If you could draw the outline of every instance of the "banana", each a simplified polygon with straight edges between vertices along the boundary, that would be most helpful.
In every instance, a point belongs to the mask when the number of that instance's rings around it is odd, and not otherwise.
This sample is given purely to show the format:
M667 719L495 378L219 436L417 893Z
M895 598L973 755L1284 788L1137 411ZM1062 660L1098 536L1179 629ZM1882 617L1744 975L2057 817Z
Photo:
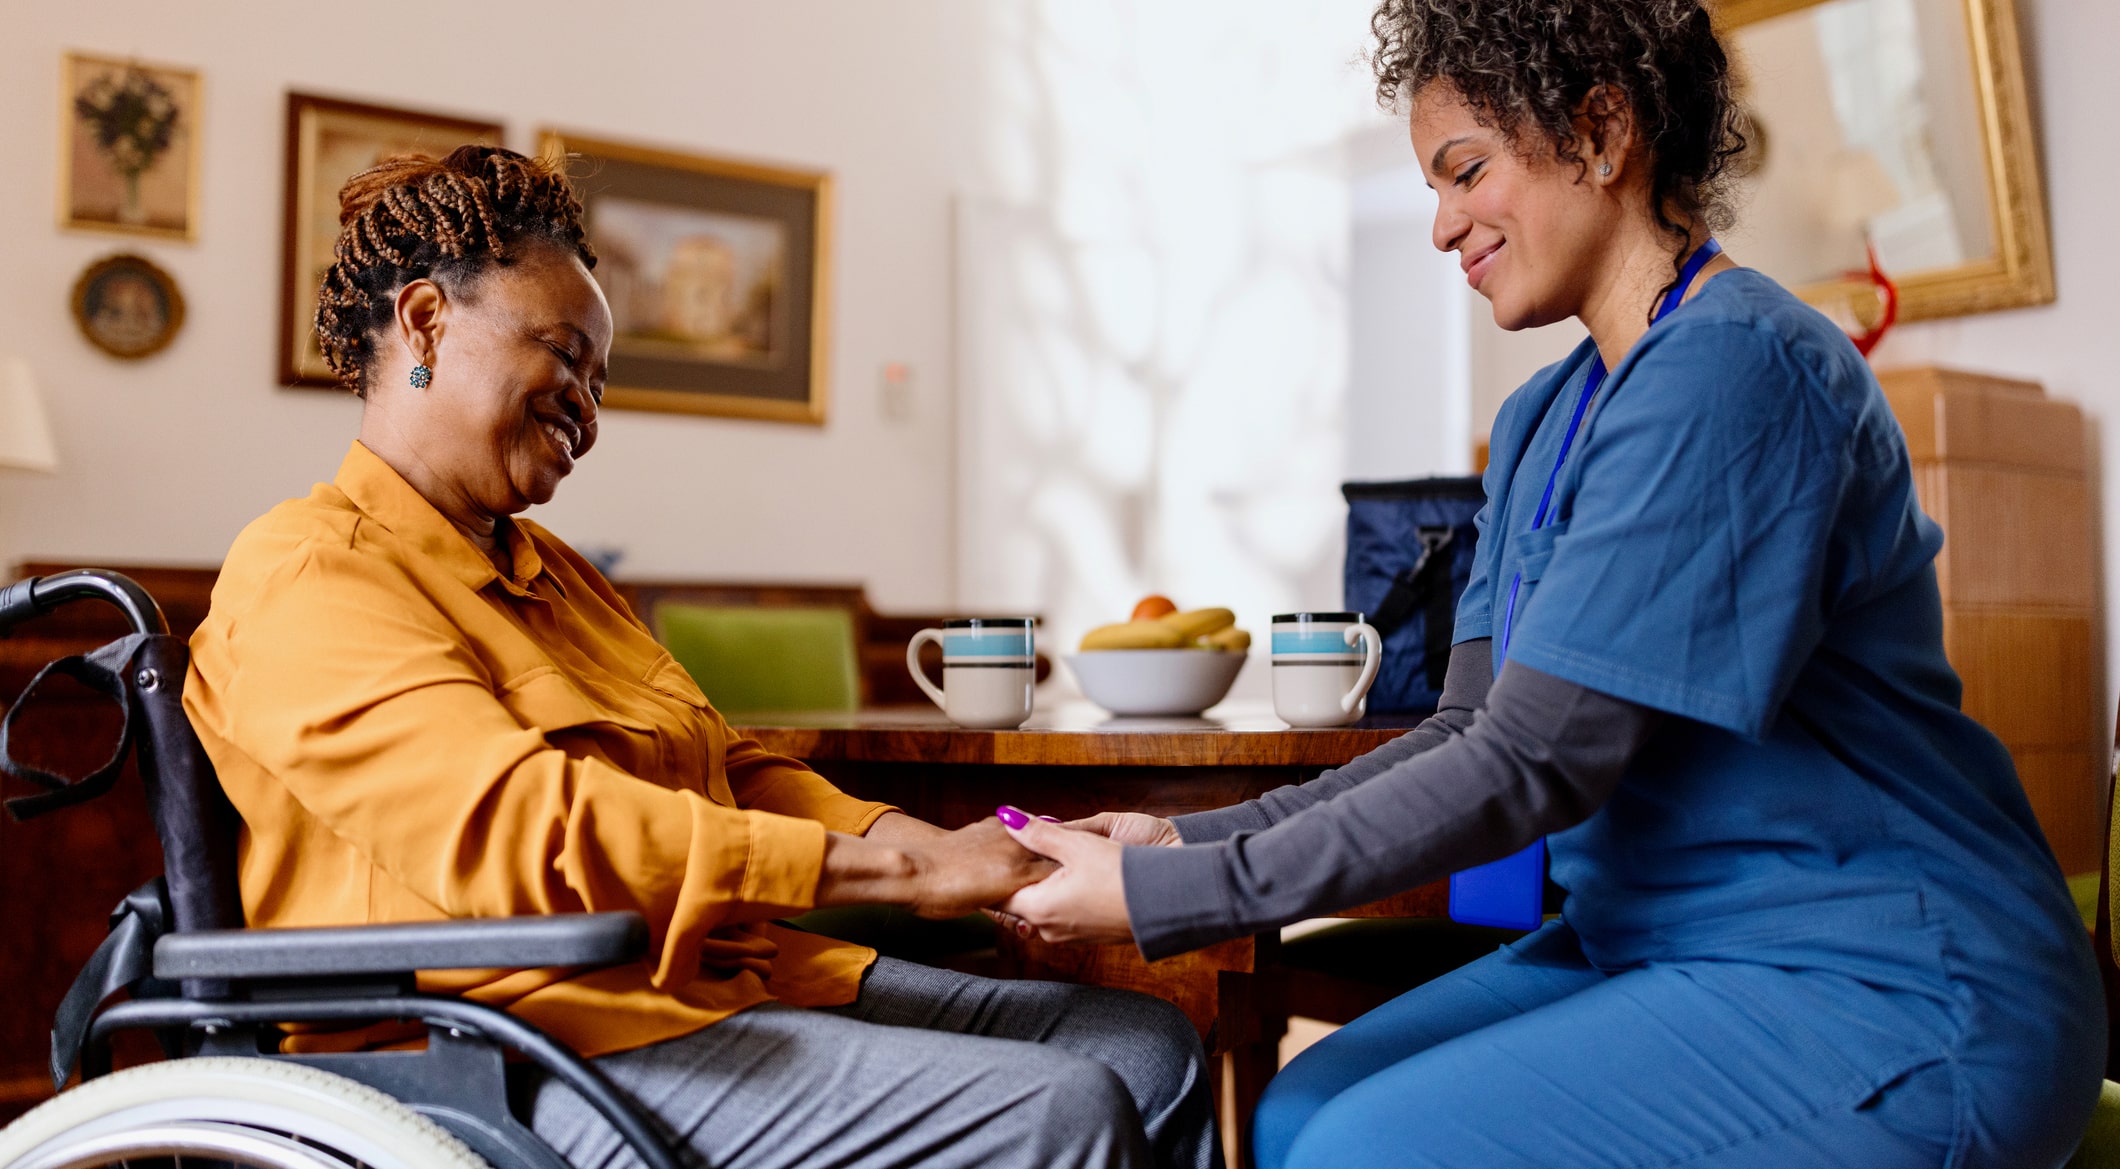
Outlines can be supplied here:
M1083 638L1080 647L1083 651L1129 649L1166 649L1183 647L1187 639L1163 619L1155 619L1103 626L1092 630Z
M1232 626L1218 631L1204 639L1203 643L1206 647L1224 652L1241 653L1247 652L1250 647L1252 639L1250 634L1243 629Z
M1235 625L1235 614L1228 608L1209 608L1170 614L1157 619L1175 630L1180 638L1178 644L1187 644Z

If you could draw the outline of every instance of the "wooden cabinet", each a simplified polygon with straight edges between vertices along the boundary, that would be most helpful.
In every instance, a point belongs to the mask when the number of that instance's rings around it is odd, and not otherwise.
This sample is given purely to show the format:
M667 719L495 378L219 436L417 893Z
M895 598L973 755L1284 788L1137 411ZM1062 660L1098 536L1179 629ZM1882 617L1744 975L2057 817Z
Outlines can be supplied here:
M2092 518L2096 491L2082 414L2074 405L2048 399L2037 384L1936 368L1883 371L1878 377L1904 430L1923 507L1944 529L1947 540L1936 564L1944 608L1946 653L1964 682L1964 708L2006 743L2040 822L2066 873L2095 872L2101 865L2104 795L2113 730L2105 721L2098 537Z

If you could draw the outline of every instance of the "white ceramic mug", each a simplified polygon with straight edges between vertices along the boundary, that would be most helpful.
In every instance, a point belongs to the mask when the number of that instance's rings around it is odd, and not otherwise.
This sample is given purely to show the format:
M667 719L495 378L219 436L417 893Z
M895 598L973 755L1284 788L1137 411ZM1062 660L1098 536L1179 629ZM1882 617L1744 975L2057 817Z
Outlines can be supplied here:
M915 681L951 721L968 728L1003 729L1020 726L1032 713L1035 676L1034 620L1027 618L969 618L947 621L942 629L925 629L914 635L907 647L907 664ZM938 688L925 676L919 665L919 649L929 640L940 643L943 654L943 685Z
M1381 664L1381 635L1356 612L1321 612L1274 615L1270 633L1273 697L1276 714L1294 727L1325 727L1345 725L1359 720L1366 711L1366 695Z

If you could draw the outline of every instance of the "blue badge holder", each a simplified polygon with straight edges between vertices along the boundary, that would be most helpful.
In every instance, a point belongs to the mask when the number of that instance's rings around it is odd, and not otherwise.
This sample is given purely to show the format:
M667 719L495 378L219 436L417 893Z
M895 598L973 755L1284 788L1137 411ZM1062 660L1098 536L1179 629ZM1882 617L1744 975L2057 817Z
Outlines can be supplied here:
M1451 875L1448 912L1451 919L1459 923L1529 931L1539 928L1543 920L1546 855L1545 842L1542 838L1517 854Z

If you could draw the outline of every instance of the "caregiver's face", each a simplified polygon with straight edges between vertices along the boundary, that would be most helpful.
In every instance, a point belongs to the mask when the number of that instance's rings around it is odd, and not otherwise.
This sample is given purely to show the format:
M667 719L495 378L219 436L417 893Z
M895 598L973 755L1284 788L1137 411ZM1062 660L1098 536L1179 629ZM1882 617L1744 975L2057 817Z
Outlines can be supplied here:
M1525 128L1520 142L1485 124L1453 86L1436 81L1416 94L1409 122L1412 142L1430 185L1439 194L1432 241L1439 250L1456 253L1471 287L1491 302L1496 324L1511 330L1539 327L1578 314L1593 280L1600 246L1610 234L1612 206L1587 167L1557 159L1553 147L1535 126Z

